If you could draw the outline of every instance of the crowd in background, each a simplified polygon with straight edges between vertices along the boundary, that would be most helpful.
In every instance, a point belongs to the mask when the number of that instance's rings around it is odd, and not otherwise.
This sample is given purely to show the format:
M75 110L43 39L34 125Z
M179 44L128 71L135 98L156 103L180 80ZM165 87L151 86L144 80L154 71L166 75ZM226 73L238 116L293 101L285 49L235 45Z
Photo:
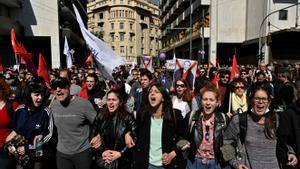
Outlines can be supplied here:
M173 79L173 70L167 69L164 65L154 68L153 72L135 67L121 66L113 71L114 82L103 78L98 70L94 68L53 69L49 71L50 80L48 81L24 69L17 70L7 69L0 74L0 169L13 169L18 168L33 169L90 169L186 169L259 169L300 168L300 70L299 65L277 64L261 64L257 67L250 65L239 65L239 75L231 78L231 71L229 67L210 67L206 65L198 66L193 86L182 77Z

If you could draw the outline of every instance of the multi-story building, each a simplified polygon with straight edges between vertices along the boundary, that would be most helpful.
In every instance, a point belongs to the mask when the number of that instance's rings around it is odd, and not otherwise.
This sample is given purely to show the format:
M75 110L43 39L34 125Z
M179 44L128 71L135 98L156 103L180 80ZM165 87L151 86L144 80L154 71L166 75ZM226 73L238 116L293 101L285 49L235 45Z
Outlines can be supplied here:
M47 1L33 0L29 1L13 0L2 0L0 3L0 47L0 57L2 57L3 62L5 66L11 66L15 63L15 59L11 44L10 37L10 29L15 28L18 40L22 42L28 51L34 54L33 60L37 64L38 53L42 52L51 67L51 59L53 67L58 67L60 62L59 57L59 38L58 15L58 8L57 1Z
M197 60L200 62L207 62L208 45L209 31L209 10L210 0L161 0L160 9L161 9L161 13L160 17L161 21L162 39L162 51L166 52L167 58L171 59L175 53L177 58L183 58Z
M280 61L285 60L291 61L296 60L300 61L300 51L298 50L300 42L299 21L300 10L297 4L299 0L267 0L263 1L259 0L229 0L225 2L218 0L162 0L160 5L161 11L161 15L162 43L163 49L167 54L168 58L172 58L174 52L178 58L191 58L206 63L210 62L215 63L218 57L221 64L226 64L230 65L232 56L236 53L237 55L238 63L245 64L256 64L260 60L268 63L274 60ZM190 36L190 30L192 30L192 36ZM192 17L189 15L192 11ZM286 9L283 8L290 7Z
M105 41L116 53L123 57L128 61L136 61L142 56L158 56L160 45L160 30L159 9L157 5L151 1L143 0L95 0L87 4L88 20L88 26L89 30Z
M300 61L300 52L299 48L300 40L299 17L300 11L297 4L299 0L267 0L263 1L259 0L241 0L237 1L233 0L227 1L223 3L217 0L212 0L210 12L211 14L210 47L209 54L213 61L218 56L221 63L228 64L235 51L237 51L237 55L238 63L245 64L257 64L258 59L267 63L275 60L277 61L281 61L285 60L291 62L295 60ZM259 52L263 55L258 56Z
M85 51L85 44L81 37L80 30L72 7L70 1L64 0L50 1L32 0L28 1L14 0L0 0L0 56L5 66L11 66L16 63L10 39L10 32L12 28L14 28L18 39L24 45L28 52L33 53L33 60L36 67L38 63L38 55L41 51L49 67L57 68L65 65L65 57L62 53L63 50L64 36L68 38L70 47L75 51L74 56L76 63L82 63L83 58ZM75 0L74 3L77 7L82 15L83 19L87 22L86 7L86 0Z

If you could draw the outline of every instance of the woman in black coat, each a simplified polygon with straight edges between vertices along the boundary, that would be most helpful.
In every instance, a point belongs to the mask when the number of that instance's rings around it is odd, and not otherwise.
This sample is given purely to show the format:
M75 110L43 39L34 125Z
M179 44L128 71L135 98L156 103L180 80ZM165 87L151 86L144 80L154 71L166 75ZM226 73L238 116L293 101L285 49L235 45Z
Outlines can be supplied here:
M137 140L135 149L134 154L133 169L174 169L178 168L185 169L186 163L182 155L181 149L176 146L177 141L181 140L186 138L187 131L187 127L183 120L183 118L180 111L176 111L172 109L172 103L170 99L169 95L165 89L159 84L154 84L150 86L150 88L148 97L150 105L139 113L138 111L136 119L138 131L137 134Z
M100 134L102 141L101 145L96 156L96 168L100 168L104 165L108 166L111 165L111 169L130 169L132 161L131 160L132 155L127 146L126 148L125 134L129 132L133 142L137 141L136 140L136 126L134 118L126 109L122 93L119 89L111 89L107 94L107 101L106 106L102 110L97 116L95 122L93 134L94 135Z

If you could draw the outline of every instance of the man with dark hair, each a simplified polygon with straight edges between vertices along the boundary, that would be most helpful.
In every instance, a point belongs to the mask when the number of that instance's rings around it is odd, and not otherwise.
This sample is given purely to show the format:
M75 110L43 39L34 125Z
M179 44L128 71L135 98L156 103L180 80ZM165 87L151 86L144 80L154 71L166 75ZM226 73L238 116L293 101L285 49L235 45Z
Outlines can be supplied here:
M87 75L86 79L87 89L88 99L93 105L96 111L99 112L101 107L103 106L105 102L104 97L106 93L104 90L103 86L102 88L100 82L96 74L95 73L91 73Z
M140 78L141 88L137 88L133 97L134 101L134 109L137 113L138 112L147 104L148 104L148 89L149 89L153 76L152 78L152 74L149 70L145 69L142 69L140 73Z

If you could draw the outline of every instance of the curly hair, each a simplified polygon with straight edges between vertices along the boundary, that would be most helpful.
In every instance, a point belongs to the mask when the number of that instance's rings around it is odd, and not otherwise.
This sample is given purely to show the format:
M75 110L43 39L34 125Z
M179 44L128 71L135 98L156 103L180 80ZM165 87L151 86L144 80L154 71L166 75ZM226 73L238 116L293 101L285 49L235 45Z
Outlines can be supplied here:
M5 81L5 78L1 77L0 80L0 100L8 100L12 93L12 91L9 84Z

